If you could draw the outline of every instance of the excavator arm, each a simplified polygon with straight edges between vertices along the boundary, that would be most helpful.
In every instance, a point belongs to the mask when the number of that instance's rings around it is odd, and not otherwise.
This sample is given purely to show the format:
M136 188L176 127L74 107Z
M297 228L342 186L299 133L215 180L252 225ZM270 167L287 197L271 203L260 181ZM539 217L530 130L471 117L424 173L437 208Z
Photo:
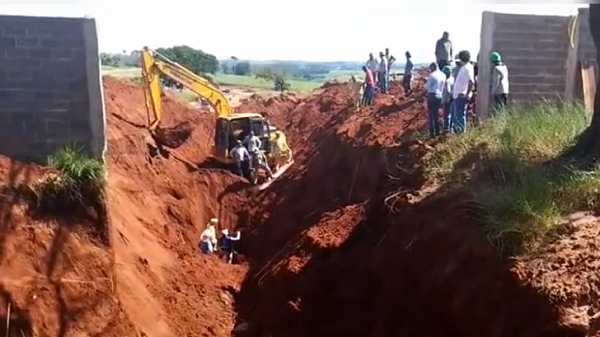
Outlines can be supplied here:
M162 110L161 90L160 75L165 76L179 83L196 94L208 101L215 113L215 118L232 115L233 110L227 98L219 89L214 86L207 80L195 74L179 64L170 60L166 57L147 47L144 47L141 52L142 66L142 76L146 101L148 129L152 132L156 130L159 126L163 115Z

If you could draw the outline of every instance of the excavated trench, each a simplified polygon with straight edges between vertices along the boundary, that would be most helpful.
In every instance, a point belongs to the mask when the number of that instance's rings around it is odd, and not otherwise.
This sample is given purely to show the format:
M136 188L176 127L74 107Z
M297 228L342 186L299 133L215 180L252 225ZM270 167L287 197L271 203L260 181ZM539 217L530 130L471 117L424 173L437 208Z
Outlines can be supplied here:
M510 270L510 264L499 256L474 229L472 210L462 208L455 198L432 195L413 205L400 195L392 213L387 197L400 186L411 191L418 189L421 182L415 175L387 171L383 156L377 155L381 149L351 147L341 142L332 145L346 161L339 167L353 167L351 163L363 158L371 169L359 171L352 196L348 197L351 172L330 164L333 182L326 182L325 177L300 177L296 180L282 182L281 191L274 191L264 210L257 209L244 226L252 228L252 236L247 236L242 250L250 263L250 268L236 297L237 325L243 331L235 331L234 336L471 336L545 336L549 337L586 336L581 331L560 325L558 313L547 297L523 285ZM324 151L312 163L333 162L332 153ZM385 150L388 157L395 158L402 149ZM323 186L312 184L321 180Z
M351 98L347 87L335 83L304 100L281 96L270 100L252 99L240 108L263 112L271 121L284 128L295 151L296 164L266 191L259 193L248 188L247 183L227 171L201 168L210 151L210 140L215 123L212 116L170 99L165 102L166 126L187 122L195 128L186 142L175 151L148 153L150 139L139 129L144 120L143 93L135 85L105 77L109 149L107 158L109 173L108 205L111 240L110 248L91 241L82 233L72 236L61 258L61 278L70 288L69 306L78 311L79 295L93 293L96 304L68 325L57 324L67 316L53 310L60 301L53 300L45 282L33 291L21 284L7 283L16 299L1 294L0 307L14 302L11 325L36 336L53 334L52 329L70 334L102 330L102 336L145 335L149 337L197 335L206 336L453 336L542 337L585 336L581 329L560 324L558 306L538 290L525 285L511 262L503 260L478 232L472 211L461 206L461 196L446 196L423 192L424 183L419 164L428 149L419 142L398 142L425 127L424 107L418 96L422 84L416 85L416 94L405 98L399 85L389 88L394 97L379 97L374 107L356 112L347 106ZM238 249L245 256L241 265L232 265L198 253L198 238L209 218L219 217L220 227L241 229L243 237ZM11 239L12 251L25 246L27 256L1 264L2 272L33 271L40 256L50 245L49 232L40 226L33 245L30 241L31 229L20 229L19 239ZM34 307L27 307L33 293L41 298ZM17 268L16 262L28 262L26 270ZM6 319L7 313L0 310L0 318Z

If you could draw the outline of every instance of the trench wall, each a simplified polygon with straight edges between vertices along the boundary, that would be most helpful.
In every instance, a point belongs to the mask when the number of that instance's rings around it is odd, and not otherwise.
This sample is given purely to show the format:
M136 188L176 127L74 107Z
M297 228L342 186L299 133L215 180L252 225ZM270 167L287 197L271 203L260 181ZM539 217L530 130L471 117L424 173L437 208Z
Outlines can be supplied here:
M94 19L82 18L63 18L12 16L0 16L0 154L19 159L42 161L50 154L65 145L73 145L96 158L102 159L105 148L105 122L96 23Z

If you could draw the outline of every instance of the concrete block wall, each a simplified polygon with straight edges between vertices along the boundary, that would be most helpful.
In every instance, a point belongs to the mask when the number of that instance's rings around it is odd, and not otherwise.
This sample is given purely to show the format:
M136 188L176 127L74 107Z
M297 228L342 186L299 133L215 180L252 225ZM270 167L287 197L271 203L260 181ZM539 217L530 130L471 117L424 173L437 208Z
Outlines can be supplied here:
M480 59L478 107L478 116L480 120L487 118L490 99L489 84L490 78L489 71L484 71L491 67L488 55L494 50L502 54L505 63L509 66L510 80L511 102L534 103L543 100L557 100L565 98L565 91L567 71L567 61L570 50L568 32L569 17L557 16L522 15L484 12L482 20Z
M105 149L105 121L96 26L95 19L79 18L63 18L12 16L0 16L0 155L6 155L18 159L31 160L43 162L48 155L65 145L75 145L89 155L102 160Z

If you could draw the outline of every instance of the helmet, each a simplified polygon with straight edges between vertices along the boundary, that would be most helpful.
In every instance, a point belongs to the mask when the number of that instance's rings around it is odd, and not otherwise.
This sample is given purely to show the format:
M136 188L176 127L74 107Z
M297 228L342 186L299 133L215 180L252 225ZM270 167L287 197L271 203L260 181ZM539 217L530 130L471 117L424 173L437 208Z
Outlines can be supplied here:
M452 71L452 70L451 66L447 65L446 65L442 68L442 72L447 75L450 75Z
M211 218L210 223L218 223L218 219L216 218Z
M493 62L501 62L501 55L497 52L492 52L490 55L490 61Z

